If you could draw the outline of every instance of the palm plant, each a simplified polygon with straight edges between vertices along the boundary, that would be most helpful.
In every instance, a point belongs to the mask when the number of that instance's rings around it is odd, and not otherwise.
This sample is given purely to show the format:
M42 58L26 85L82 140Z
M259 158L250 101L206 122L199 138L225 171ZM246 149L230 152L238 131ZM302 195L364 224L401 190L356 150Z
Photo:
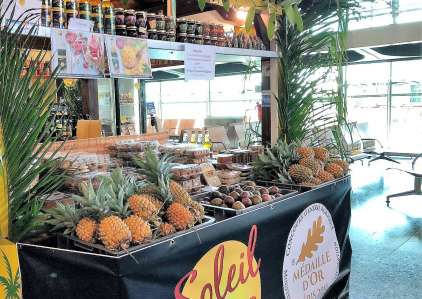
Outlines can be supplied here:
M303 1L300 7L303 21L303 30L299 31L287 22L285 18L279 18L280 28L276 33L276 41L278 45L280 74L277 99L278 105L279 127L279 138L285 141L290 142L297 140L321 144L333 148L344 157L346 153L339 139L327 140L324 136L329 129L339 132L339 128L346 124L347 109L343 78L343 67L346 62L346 40L348 28L349 15L359 7L359 2L355 0L339 0L337 1ZM333 83L337 83L337 87L323 87Z
M20 281L20 274L19 267L17 270L15 275L13 275L12 268L12 267L6 255L3 251L4 250L0 250L2 255L1 260L1 266L5 268L6 270L7 276L0 276L0 284L4 289L4 291L5 299L17 299L21 298L20 289L21 288Z
M59 161L56 157L57 150L51 151L53 142L56 141L52 135L54 122L50 120L51 111L55 98L57 69L53 71L51 76L46 79L36 76L36 72L41 62L46 62L46 51L40 51L34 57L31 52L36 42L35 33L38 26L32 25L38 16L31 14L26 14L15 20L8 19L7 15L14 14L15 8L15 0L0 0L0 7L4 8L0 13L0 24L4 25L0 29L0 124L3 130L4 150L4 159L6 166L8 194L8 213L9 227L8 232L3 232L3 237L7 237L13 241L19 241L28 237L43 225L40 211L42 207L42 198L55 190L63 183L64 174L57 171Z

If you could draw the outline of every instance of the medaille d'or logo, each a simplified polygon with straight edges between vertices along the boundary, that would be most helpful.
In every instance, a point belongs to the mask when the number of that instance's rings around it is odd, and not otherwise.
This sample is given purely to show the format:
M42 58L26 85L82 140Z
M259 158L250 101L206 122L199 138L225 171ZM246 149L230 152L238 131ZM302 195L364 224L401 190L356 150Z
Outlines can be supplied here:
M335 229L330 213L324 205L320 204L313 204L306 208L297 219L290 231L287 242L283 266L283 288L286 299L319 299L337 278L339 273L340 251Z
M186 274L178 283L175 288L174 293L175 299L261 299L261 291L260 268L261 260L256 261L254 255L257 239L257 226L255 225L251 228L247 247L244 243L237 241L226 241L215 246L204 255L195 266L193 270Z

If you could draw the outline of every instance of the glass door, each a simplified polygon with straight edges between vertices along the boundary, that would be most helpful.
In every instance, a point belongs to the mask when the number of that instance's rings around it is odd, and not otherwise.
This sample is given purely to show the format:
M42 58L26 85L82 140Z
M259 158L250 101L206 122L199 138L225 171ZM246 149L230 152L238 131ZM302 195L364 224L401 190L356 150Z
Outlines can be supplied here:
M116 117L115 100L113 86L111 79L97 79L98 99L98 115L101 122L102 134L104 136L111 136L116 135Z
M121 135L140 135L140 115L139 94L140 84L138 80L134 79L117 79L117 87L118 93L117 98L119 110L118 111L120 123L118 125L119 131Z

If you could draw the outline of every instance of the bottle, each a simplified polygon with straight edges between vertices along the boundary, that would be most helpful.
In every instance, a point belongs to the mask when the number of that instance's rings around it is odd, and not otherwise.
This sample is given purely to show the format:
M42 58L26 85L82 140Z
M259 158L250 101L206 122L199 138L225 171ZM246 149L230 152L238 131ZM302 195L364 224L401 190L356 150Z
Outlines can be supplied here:
M102 9L104 16L104 23L103 21L104 32L107 34L115 34L115 25L114 8L112 2L109 0L103 0L102 3Z
M210 139L209 132L207 128L205 128L205 130L203 142L203 147L209 149L213 148L212 147L212 143Z
M76 0L67 0L65 1L66 11L66 18L67 26L65 27L69 27L68 26L71 18L77 18L78 16L78 10Z
M41 5L41 19L40 17L41 22L41 26L50 27L51 23L51 4L49 0L42 0Z
M183 130L182 141L182 143L188 143L189 140L187 139L189 139L188 136L187 130Z
M190 139L190 143L192 144L196 144L196 139L197 141L196 136L196 131L192 131L192 133Z
M203 133L202 131L198 131L197 138L197 142L195 143L202 145L203 143Z
M91 15L91 19L94 23L93 31L97 33L102 33L104 32L103 25L103 9L100 0L90 0L91 10L92 14Z

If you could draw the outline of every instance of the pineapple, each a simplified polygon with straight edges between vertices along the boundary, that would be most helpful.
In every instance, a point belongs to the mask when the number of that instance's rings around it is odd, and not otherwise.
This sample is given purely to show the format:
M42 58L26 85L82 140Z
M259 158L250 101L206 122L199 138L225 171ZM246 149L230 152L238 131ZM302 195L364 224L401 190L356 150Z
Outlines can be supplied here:
M46 210L45 214L49 217L46 223L53 226L52 231L64 230L63 234L68 235L74 233L77 225L81 218L80 213L76 208L74 203L67 205L62 204L64 203L58 202L56 207Z
M317 177L319 179L324 183L327 182L334 180L334 176L330 173L324 170L320 172Z
M103 218L100 222L98 228L98 232L99 238L103 244L108 250L112 250L127 249L129 245L132 240L131 232L128 227L121 218L113 215Z
M313 150L315 154L315 158L319 160L324 162L328 160L329 156L329 153L327 149L322 147L314 147Z
M195 221L194 217L193 216L186 207L179 203L172 203L167 210L166 213L167 218L170 224L171 224L178 230L185 230L193 226Z
M289 174L295 182L300 184L301 183L308 181L312 178L313 174L312 175L312 170L304 166L298 164L294 164L290 166L288 172L290 173Z
M173 180L171 180L170 183L170 192L173 198L173 201L176 202L183 204L185 206L187 206L193 201L188 193L180 184Z
M333 163L328 163L325 167L325 171L326 171L330 173L335 177L333 178L339 178L343 176L344 172L342 167L337 164Z
M129 206L132 212L137 216L142 218L143 219L148 221L152 217L157 214L158 214L159 210L156 205L154 205L155 200L157 199L152 196L147 194L142 194L140 195L132 195L128 200Z
M97 227L97 223L94 219L87 217L83 217L78 223L76 227L76 236L81 240L86 242L93 243L95 235L96 235Z
M317 176L319 172L323 169L323 165L322 165L321 161L314 159L308 158L304 158L299 161L299 164L308 168L311 169L314 176Z
M152 232L149 224L143 220L139 217L132 215L125 219L124 222L126 224L130 231L132 236L132 242L136 244L140 244L145 242L151 240L152 236Z
M172 234L176 232L176 230L174 226L170 224L165 222L166 223L162 223L159 227L159 231L161 236L167 236Z
M300 159L308 158L309 159L313 159L315 156L314 150L310 147L297 147L296 149L296 153L297 153Z
M338 165L343 169L344 173L347 173L349 170L349 163L346 161L339 159L334 159L329 162L334 163Z
M204 208L200 203L193 200L192 199L188 206L190 211L193 216L195 220L195 222L201 222L205 217L205 212Z
M313 177L307 181L302 183L301 185L306 186L313 187L321 184L322 182L322 180L318 178Z

